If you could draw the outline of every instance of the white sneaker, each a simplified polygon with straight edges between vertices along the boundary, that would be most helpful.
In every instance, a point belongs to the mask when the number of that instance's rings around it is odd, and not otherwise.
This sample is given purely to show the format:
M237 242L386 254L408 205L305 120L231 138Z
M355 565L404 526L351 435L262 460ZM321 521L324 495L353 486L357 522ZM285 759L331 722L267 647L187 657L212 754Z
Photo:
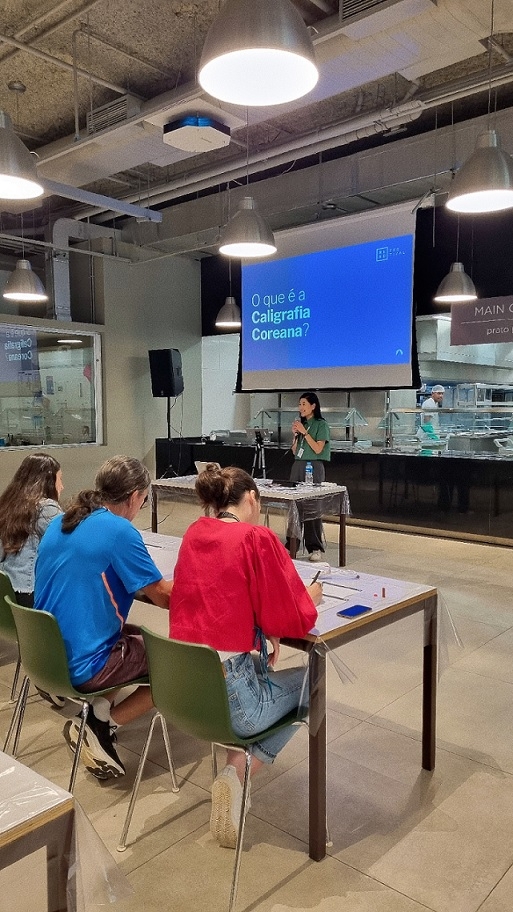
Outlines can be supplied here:
M314 562L323 562L324 556L324 552L323 552L319 550L313 550L309 555L309 561Z
M212 806L210 822L210 831L212 835L221 846L231 848L236 848L239 827L242 797L242 787L234 767L228 764L216 778L212 787Z

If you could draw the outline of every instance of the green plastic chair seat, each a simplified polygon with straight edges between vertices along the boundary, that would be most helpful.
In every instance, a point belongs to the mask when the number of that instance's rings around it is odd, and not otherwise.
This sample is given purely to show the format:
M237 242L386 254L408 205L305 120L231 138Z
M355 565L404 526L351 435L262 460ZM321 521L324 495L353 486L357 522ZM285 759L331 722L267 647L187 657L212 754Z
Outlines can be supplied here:
M5 599L14 619L22 664L30 681L39 689L62 696L81 703L83 717L87 718L90 704L95 697L110 693L124 686L148 684L149 678L145 676L101 690L85 693L76 689L71 682L67 654L63 638L56 618L48 612L18 605L7 595ZM23 700L21 691L15 711L18 716L18 730L15 742L17 744L28 693L28 681ZM73 792L83 738L83 730L78 741L68 791Z
M13 601L16 597L9 577L4 571L0 571L0 637L12 643L17 643L17 633L11 609L5 600L5 596L9 596ZM11 688L10 703L15 702L17 684L21 665L21 661L18 649L18 656Z
M289 713L272 726L247 738L240 737L233 731L223 667L218 652L208 646L186 643L164 637L142 627L147 657L152 698L157 711L150 727L139 765L118 849L124 852L131 819L156 719L160 717L166 744L167 734L164 719L181 731L212 744L213 775L216 776L215 745L243 751L245 755L245 771L239 827L228 910L232 912L236 899L246 816L249 796L251 756L250 747L252 743L303 720L296 711Z

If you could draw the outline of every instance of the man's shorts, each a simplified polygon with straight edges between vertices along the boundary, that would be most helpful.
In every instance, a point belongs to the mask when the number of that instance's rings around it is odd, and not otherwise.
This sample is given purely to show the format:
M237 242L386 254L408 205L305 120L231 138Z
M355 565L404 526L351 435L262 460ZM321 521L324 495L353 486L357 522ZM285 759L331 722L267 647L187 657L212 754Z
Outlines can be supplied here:
M125 624L119 639L113 648L105 665L96 675L76 688L80 692L89 693L128 683L137 678L147 675L148 671L147 659L142 635L138 626L130 624Z

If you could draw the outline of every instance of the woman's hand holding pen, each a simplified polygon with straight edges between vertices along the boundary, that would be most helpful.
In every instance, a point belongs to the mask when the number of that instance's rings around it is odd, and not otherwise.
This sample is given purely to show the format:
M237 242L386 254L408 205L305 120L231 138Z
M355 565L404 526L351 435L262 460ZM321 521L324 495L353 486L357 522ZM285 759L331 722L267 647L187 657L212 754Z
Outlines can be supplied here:
M321 603L322 599L322 583L317 582L321 574L321 570L318 570L309 586L306 587L307 592L310 594L310 597L316 608Z
M317 571L312 581L306 588L310 595L315 606L317 607L321 602L323 593L322 584L317 581L321 571Z

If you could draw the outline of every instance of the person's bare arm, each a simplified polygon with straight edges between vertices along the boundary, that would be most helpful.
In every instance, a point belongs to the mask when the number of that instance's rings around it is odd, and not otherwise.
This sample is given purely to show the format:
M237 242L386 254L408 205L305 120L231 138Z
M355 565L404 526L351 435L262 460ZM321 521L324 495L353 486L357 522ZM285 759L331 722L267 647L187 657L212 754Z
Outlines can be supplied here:
M173 587L173 581L166 580L162 578L158 581L147 585L147 586L140 590L152 603L164 609L169 609L169 599L171 591Z

